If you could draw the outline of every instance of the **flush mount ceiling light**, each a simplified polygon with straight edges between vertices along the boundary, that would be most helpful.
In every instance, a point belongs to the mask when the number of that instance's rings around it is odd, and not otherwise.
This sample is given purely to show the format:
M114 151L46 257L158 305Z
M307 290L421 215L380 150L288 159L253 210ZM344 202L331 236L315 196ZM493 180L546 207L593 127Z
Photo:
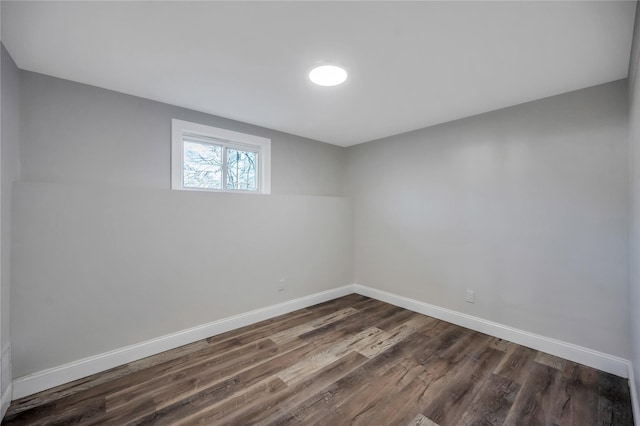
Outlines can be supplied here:
M309 74L309 79L314 83L321 86L335 86L344 82L347 78L347 73L345 69L335 65L323 65L314 68Z

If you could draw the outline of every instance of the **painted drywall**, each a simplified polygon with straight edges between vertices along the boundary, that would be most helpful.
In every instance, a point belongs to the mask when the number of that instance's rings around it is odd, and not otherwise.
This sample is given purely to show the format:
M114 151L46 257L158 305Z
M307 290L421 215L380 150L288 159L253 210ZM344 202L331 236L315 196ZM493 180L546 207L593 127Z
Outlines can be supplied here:
M636 390L640 390L640 75L640 7L636 7L636 19L630 63L629 77L630 125L629 131L630 153L630 168L631 226L630 239L631 243L630 266L630 292L632 359L635 374ZM640 397L635 396L639 398L636 402L640 408Z
M5 350L10 344L10 270L11 248L12 184L19 179L19 109L20 105L19 76L19 71L11 57L2 44L0 48L1 76L1 125L0 154L1 160L0 171L1 175L0 220L1 239L0 294L0 323L0 348L4 356L2 372L1 389L3 395L11 381L11 369L8 358L10 354Z
M114 185L165 189L170 187L170 144L171 119L174 118L270 138L272 142L272 193L294 195L342 195L344 178L344 152L343 148L165 104L40 74L21 71L22 131L20 143L23 181L35 181Z
M629 222L627 112L627 82L623 80L348 148L348 179L354 199L355 240L355 279L357 283L626 358L630 357L629 330L628 242ZM476 304L465 303L466 289L475 290Z
M353 225L350 199L343 196L344 149L147 100L37 74L21 71L20 143L22 180L14 185L12 234L12 311L11 324L14 378L251 310L352 283ZM170 118L177 118L272 138L272 196L170 190ZM277 292L281 278L285 279L286 291Z
M254 196L173 191L23 182L15 185L14 206L14 250L12 302L12 327L15 377L17 377L233 315L348 284L351 279L352 226L349 199L342 197L283 196ZM277 292L280 278L285 278L287 290Z

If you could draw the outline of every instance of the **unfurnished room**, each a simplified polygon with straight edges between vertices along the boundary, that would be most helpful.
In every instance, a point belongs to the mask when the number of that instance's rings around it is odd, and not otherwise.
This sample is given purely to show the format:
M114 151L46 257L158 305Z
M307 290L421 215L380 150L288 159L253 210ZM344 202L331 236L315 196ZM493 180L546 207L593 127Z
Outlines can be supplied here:
M640 8L637 1L0 1L0 416L2 425L365 425L369 426L566 425L640 425Z

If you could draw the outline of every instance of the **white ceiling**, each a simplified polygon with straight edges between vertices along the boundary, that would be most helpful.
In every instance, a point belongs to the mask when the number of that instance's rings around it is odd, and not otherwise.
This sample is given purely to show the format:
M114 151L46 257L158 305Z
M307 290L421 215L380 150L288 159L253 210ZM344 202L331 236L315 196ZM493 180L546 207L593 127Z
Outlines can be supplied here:
M346 146L627 77L635 1L507 2L191 2L2 2L2 39L20 68L173 104L338 145ZM324 61L341 63L350 71L346 84L331 88L314 86L306 77L312 65Z

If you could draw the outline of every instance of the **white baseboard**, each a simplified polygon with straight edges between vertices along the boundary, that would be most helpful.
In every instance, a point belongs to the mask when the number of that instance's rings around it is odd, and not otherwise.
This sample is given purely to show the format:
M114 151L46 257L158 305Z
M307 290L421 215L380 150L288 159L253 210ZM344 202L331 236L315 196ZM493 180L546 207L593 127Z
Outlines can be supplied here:
M537 350L544 352L613 374L625 378L629 378L629 361L625 359L566 342L532 333L480 318L405 297L357 284L353 284L353 289L356 293L382 301L416 312L496 337L500 338Z
M2 351L0 355L0 394L1 392L0 400L0 420L3 419L12 400L12 396L13 388L11 380L11 344L9 342ZM5 392L2 392L3 388Z
M635 377L633 364L630 361L628 366L629 370L629 382L631 397L633 412L634 420L636 425L640 425L640 403L637 385L636 387Z
M347 285L252 311L191 328L97 355L86 358L63 365L18 378L13 381L13 399L17 399L76 380L131 362L191 343L206 338L242 327L277 316L353 293L352 285Z
M0 420L4 417L9 407L12 400L13 389L13 385L11 384L10 383L6 390L2 395L0 401Z

